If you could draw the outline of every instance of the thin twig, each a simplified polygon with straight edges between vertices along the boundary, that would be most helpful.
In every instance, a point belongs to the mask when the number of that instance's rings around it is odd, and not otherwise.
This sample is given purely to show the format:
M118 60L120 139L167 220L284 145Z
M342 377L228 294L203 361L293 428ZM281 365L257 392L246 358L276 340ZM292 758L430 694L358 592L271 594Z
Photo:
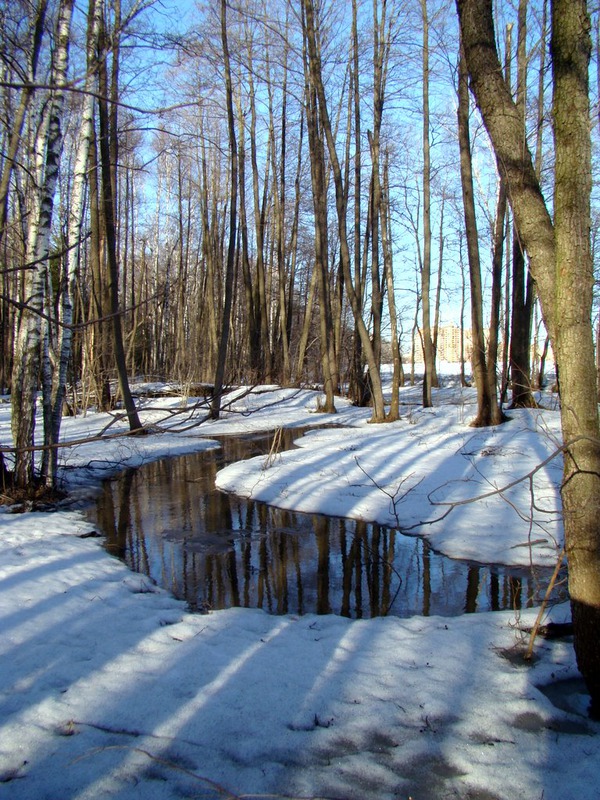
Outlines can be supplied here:
M528 661L532 658L534 644L541 622L541 620L557 579L566 553L564 546L561 551L552 576L548 586L533 627L531 631L529 643L524 659Z

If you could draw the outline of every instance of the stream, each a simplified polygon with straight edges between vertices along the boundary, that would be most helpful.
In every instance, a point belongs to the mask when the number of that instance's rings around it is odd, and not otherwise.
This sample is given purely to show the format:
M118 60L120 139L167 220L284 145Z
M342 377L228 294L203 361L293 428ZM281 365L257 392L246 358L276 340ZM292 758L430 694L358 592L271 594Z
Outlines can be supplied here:
M261 608L272 614L332 613L358 619L389 614L405 617L417 614L450 616L483 611L522 608L540 604L553 570L545 568L530 569L480 564L450 559L433 551L424 538L406 536L385 526L346 519L287 511L218 491L215 487L216 472L228 463L269 452L274 435L220 437L221 449L152 462L106 481L89 517L106 538L105 547L135 571L149 576L153 581L187 603L191 610L203 612L234 606ZM286 449L302 434L300 429L285 430ZM566 590L559 587L554 597L566 599Z

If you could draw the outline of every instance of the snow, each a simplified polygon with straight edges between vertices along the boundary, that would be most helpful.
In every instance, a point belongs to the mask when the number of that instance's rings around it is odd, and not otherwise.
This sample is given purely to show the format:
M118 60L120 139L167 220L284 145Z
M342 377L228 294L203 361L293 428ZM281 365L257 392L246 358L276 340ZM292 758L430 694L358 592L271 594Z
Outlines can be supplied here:
M270 616L261 611L239 608L199 615L106 553L96 538L81 538L91 529L79 502L52 512L0 513L0 795L8 800L227 798L256 796L436 800L440 798L597 800L600 782L599 724L585 717L586 696L576 692L567 711L554 706L539 686L578 677L570 641L538 639L533 663L525 665L520 655L538 610L445 617L380 618L354 621L334 616ZM204 410L170 397L145 401L142 418L157 429L146 437L115 436L64 450L65 478L74 498L90 493L100 477L147 460L218 445L213 436L293 425L344 425L311 431L296 450L227 467L217 476L221 487L291 508L332 513L396 524L428 537L435 548L452 556L516 563L553 563L563 536L557 511L560 458L551 459L522 484L490 494L537 468L561 442L556 410L511 412L512 422L495 430L474 430L466 424L474 412L472 391L455 386L437 392L433 410L418 409L419 389L402 390L403 420L390 426L368 424L368 413L339 400L337 416L315 414L318 393L264 387L247 395L241 389L220 422L206 422ZM64 421L64 437L71 442L99 432L111 421L108 435L123 433L123 422L92 413ZM0 404L0 442L10 441L10 406ZM552 608L552 619L567 618L568 607ZM486 493L487 499L462 503Z
M373 521L429 537L432 547L450 557L490 563L554 565L562 536L558 489L563 464L558 456L539 468L560 446L559 412L526 409L510 412L511 422L494 428L474 429L466 424L474 415L472 390L448 389L437 393L435 407L424 410L418 407L420 390L404 389L400 395L408 410L401 420L393 424L371 425L366 412L343 408L327 422L345 427L311 431L296 442L298 448L267 459L261 456L227 467L218 474L217 485L222 489L288 509ZM535 470L530 480L522 480Z

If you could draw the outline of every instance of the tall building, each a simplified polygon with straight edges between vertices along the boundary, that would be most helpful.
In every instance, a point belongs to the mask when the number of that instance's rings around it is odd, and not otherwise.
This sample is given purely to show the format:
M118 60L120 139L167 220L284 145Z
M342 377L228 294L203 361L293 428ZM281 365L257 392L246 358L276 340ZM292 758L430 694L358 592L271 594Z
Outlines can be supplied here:
M437 344L437 360L453 363L461 362L461 328L455 325L442 326L438 329ZM465 361L469 361L471 357L472 345L472 338L470 330L463 330L464 342L464 357ZM415 336L415 357L418 362L423 360L421 339L418 331Z
M454 325L449 325L438 328L437 351L438 360L455 363L461 360L461 331L459 327ZM465 360L470 360L472 348L472 336L470 330L464 330L464 356Z
M458 363L461 359L461 332L460 327L453 325L446 325L438 328L437 353L436 357L438 362ZM539 361L544 344L544 339L535 339L531 344L531 362L532 366ZM463 333L464 339L464 358L467 363L471 361L472 347L472 335L470 329L465 329ZM423 358L420 334L416 332L415 337L415 358L417 362L422 362ZM551 347L549 347L546 356L546 364L553 365L554 357ZM484 333L487 346L489 329L485 328ZM502 348L502 338L499 342L499 358L501 358ZM405 354L405 359L410 358L409 354Z

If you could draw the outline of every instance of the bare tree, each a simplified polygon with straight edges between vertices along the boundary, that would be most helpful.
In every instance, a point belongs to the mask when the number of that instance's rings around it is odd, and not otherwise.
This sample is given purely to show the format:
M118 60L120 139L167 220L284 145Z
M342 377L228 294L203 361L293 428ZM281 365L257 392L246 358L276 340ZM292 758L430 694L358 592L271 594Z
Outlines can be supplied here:
M116 170L118 158L117 111L119 103L119 84L118 80L119 58L118 42L121 30L120 1L114 3L115 15L114 34L112 38L112 55L113 61L110 85L109 85L107 64L108 48L105 25L100 30L99 42L98 75L99 98L98 99L102 218L104 229L106 256L108 267L108 284L115 363L120 391L125 408L131 432L142 432L142 427L129 384L125 354L119 296L119 270L117 252ZM102 4L104 0L96 0ZM109 96L111 100L109 109Z
M350 250L347 226L347 191L344 183L342 170L337 151L324 88L320 53L315 16L315 8L313 0L303 0L306 42L308 51L308 61L311 81L316 93L320 122L326 142L334 182L340 251L340 259L346 292L359 333L364 354L367 362L371 386L373 409L373 420L380 422L385 421L385 407L378 364L367 327L362 317L360 303L352 280Z
M422 86L423 110L423 129L422 133L423 149L423 251L421 268L422 336L424 364L423 395L423 407L432 407L432 387L436 381L435 374L435 356L432 338L431 311L431 247L432 243L431 220L431 159L429 82L430 78L429 57L429 19L427 0L420 0L423 37Z
M524 249L520 240L518 230L514 226L512 249L512 290L510 352L510 367L512 400L511 407L532 407L536 404L531 392L531 383L530 379L531 365L530 352L534 289L531 274L526 265ZM524 131L526 123L527 74L527 59L526 44L528 0L519 0L517 31L517 71L516 104Z
M476 418L471 424L476 427L480 427L499 424L502 420L502 413L496 396L495 375L491 381L486 362L486 347L484 335L483 310L483 298L480 259L473 185L471 148L469 129L469 103L468 80L464 55L461 48L458 75L458 129L461 177L470 282L471 311L472 355L473 373L477 391L478 409Z
M221 321L221 329L214 385L213 399L211 406L211 416L214 420L219 418L221 406L221 397L224 381L227 352L230 331L234 273L236 253L237 229L238 167L238 155L233 104L233 93L227 31L227 21L226 0L221 0L220 8L221 36L225 73L225 81L230 163L231 164L229 225L224 300Z
M97 60L96 55L101 22L102 7L100 2L90 0L88 11L87 68L79 139L76 153L68 221L68 240L69 248L66 260L66 268L61 276L58 338L55 344L56 353L54 357L57 364L52 381L50 429L47 433L45 444L56 445L59 440L67 378L67 371L72 349L73 302L82 246L84 201L90 144L93 136ZM56 486L58 462L58 448L52 447L44 451L45 466L41 469L50 485Z
M61 0L58 8L52 66L52 90L47 112L38 129L35 152L37 161L35 177L34 204L29 217L27 253L27 262L32 266L27 271L25 281L25 302L19 321L16 343L12 383L12 429L16 450L14 477L15 485L24 489L32 484L34 476L33 452L36 406L36 396L41 359L42 342L51 229L63 137L62 125L67 77L71 22L73 7L73 0Z

